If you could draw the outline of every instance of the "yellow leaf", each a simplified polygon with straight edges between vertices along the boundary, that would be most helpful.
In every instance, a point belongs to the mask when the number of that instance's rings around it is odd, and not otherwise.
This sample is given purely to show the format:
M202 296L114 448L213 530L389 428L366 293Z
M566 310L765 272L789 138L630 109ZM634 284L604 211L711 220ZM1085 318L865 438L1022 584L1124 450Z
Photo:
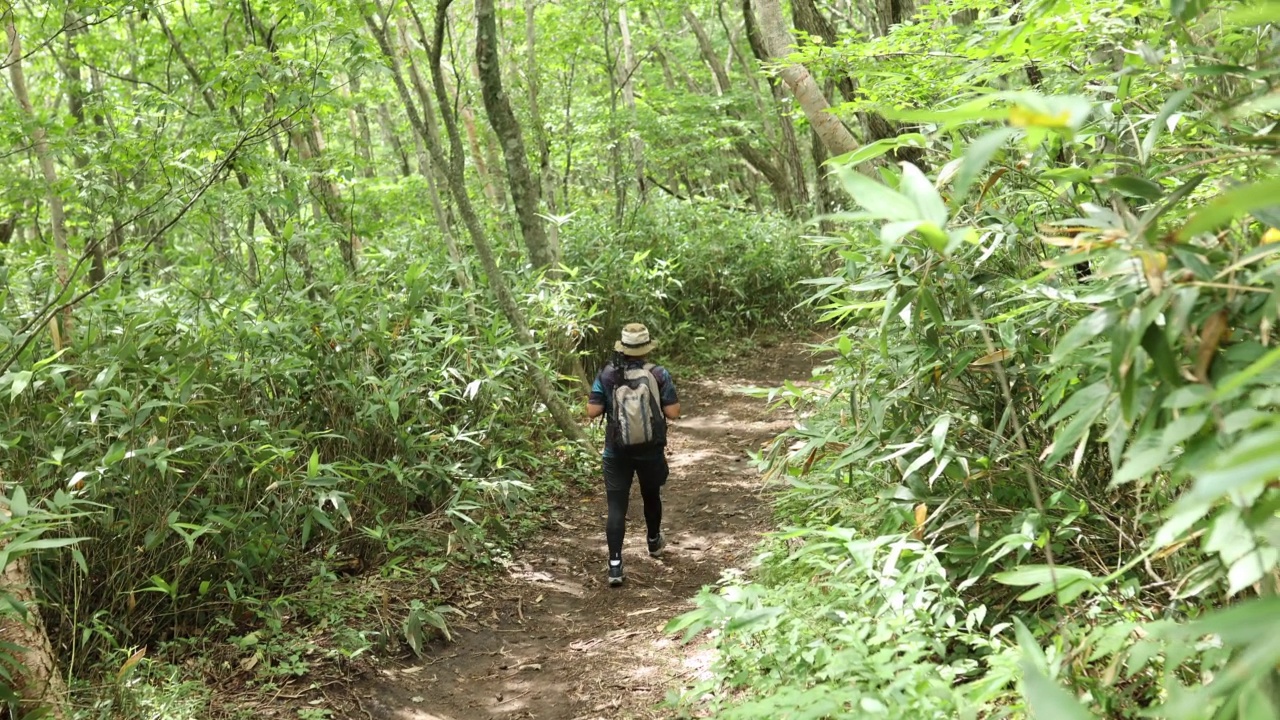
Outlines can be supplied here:
M146 648L144 647L134 653L123 663L116 676L117 683L122 681L131 668L137 665L146 655Z
M1167 267L1167 256L1160 252L1139 252L1146 277L1153 293L1159 294L1164 286L1164 272Z
M1006 360L1012 356L1013 352L1008 349L1001 349L990 353L970 363L970 367L978 367L990 365Z
M1280 242L1280 229L1275 228L1274 227L1268 229L1263 235L1261 241L1262 244L1267 244Z
M915 507L914 512L915 528L912 534L918 540L923 540L923 531L924 525L928 517L928 506L924 503L920 503Z
M1015 127L1028 127L1061 128L1067 127L1070 119L1070 113L1065 110L1052 115L1040 112L1021 106L1015 106L1010 109L1009 124Z

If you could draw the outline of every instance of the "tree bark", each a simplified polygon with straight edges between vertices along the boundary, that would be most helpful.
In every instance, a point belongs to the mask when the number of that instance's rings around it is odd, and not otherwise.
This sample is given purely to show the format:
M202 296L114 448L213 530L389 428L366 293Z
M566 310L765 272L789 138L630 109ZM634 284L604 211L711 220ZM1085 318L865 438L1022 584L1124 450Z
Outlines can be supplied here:
M835 27L831 22L818 8L814 0L793 0L792 8L795 25L798 29L820 38L829 45L834 45L838 39ZM864 129L864 138L869 142L895 137L901 132L900 127L877 113L861 110L857 115ZM878 0L881 4L881 14L888 17L888 24L884 24L883 32L887 32L890 25L903 22L911 9L910 0ZM920 165L924 162L924 151L919 148L897 148L889 154L897 162L905 161ZM848 75L841 75L834 78L837 87L846 101L855 101L858 96L856 80Z
M859 145L837 117L829 111L830 104L808 69L799 63L788 63L781 66L780 74L796 98L819 137L830 153L840 155L853 152ZM770 60L781 63L785 62L794 44L794 39L783 17L779 0L756 0L755 4L759 17L760 37Z
M550 144L541 112L539 100L540 84L540 75L536 52L536 0L526 0L526 55L527 59L526 82L530 112L538 154L538 176L542 190L541 199L549 216L558 215L555 194L555 182L552 169ZM547 227L548 242L554 257L560 257L559 223L552 221Z
M25 710L43 710L59 720L67 718L68 702L66 684L57 667L57 661L36 605L27 560L23 558L9 563L7 567L0 569L0 595L7 595L12 603L25 609L25 618L18 616L8 604L0 612L0 644L17 646L16 659L20 665L14 678L16 685L13 689ZM10 652L0 649L0 653Z
M476 0L476 58L483 102L491 126L498 138L504 156L509 187L529 259L535 270L554 268L560 260L553 256L539 212L540 190L529 169L522 132L503 86L499 61L496 16L493 0Z
M31 139L40 169L45 183L46 197L50 207L51 230L54 241L54 255L56 272L62 292L70 289L71 280L69 268L67 234L63 202L58 190L58 178L53 156L48 144L46 130L39 123L29 98L23 70L21 40L14 21L14 10L4 13L5 28L9 44L7 60L13 91L21 112L31 124ZM70 342L73 330L71 310L69 306L62 314L60 338L65 342Z
M353 142L356 146L356 151L362 162L361 174L366 178L373 178L376 174L372 153L372 146L371 129L365 104L359 96L361 91L359 75L349 75L350 90L346 97L351 104L348 109L349 120L351 127Z
M782 167L774 164L761 152L752 146L746 137L739 131L731 129L733 147L748 165L763 176L770 186L780 209L788 215L795 215L798 210L795 200L795 192L787 171L785 158ZM728 74L719 57L715 52L708 35L698 19L690 10L686 9L685 18L694 34L705 62L710 66L719 93L728 93L732 88ZM741 119L741 114L731 109L729 113L733 118Z
M447 253L453 263L455 278L461 289L469 290L473 287L463 256L454 235L450 218L441 199L438 187L437 173L444 170L431 161L428 145L440 146L430 94L409 51L407 32L403 24L397 23L400 43L390 61L392 72L399 78L403 77L402 61L408 65L409 73L422 107L420 112L408 96L401 98L411 118L411 127L418 158L419 173L427 183L428 194ZM365 23L376 37L381 31L371 16L366 16ZM415 116L423 119L424 133L419 133L412 120ZM476 315L473 304L468 297L468 311L472 316ZM382 15L383 29L390 21L387 15ZM390 46L390 35L386 39Z
M407 176L411 174L409 163L409 157L395 130L395 126L388 107L385 103L379 103L377 110L378 121L385 140L392 149L394 155L400 166L401 176Z
M441 62L441 54L450 0L438 0L435 19L433 41L428 49L435 92L449 140L450 151L447 162L443 148L427 145L436 166L447 168L448 185L469 236L488 278L489 286L520 343L528 348L530 362L527 375L537 394L564 435L575 442L586 443L586 436L556 392L540 367L541 356L523 313L506 282L481 223L475 212L466 189L463 145L457 122L449 102ZM392 79L410 117L410 121L419 136L425 138L427 133L424 121L412 103L408 88L399 72L392 72ZM365 17L383 53L395 71L396 60L385 27L377 28L371 18Z
M618 11L621 42L624 62L621 87L624 104L628 109L631 116L632 126L629 133L634 167L641 201L643 204L646 194L646 188L644 166L644 143L636 128L638 120L634 89L634 75L639 67L632 43L625 6L621 6Z

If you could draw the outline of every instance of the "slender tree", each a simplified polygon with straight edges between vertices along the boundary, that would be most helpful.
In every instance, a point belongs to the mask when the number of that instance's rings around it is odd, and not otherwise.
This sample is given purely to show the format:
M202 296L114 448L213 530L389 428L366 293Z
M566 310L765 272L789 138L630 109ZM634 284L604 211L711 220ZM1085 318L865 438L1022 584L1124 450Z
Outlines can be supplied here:
M433 163L447 169L448 186L477 255L487 276L489 286L500 309L514 331L517 339L528 348L530 359L527 375L537 394L562 432L574 442L586 442L586 436L552 386L541 367L541 354L523 313L507 283L479 218L476 214L466 187L463 143L446 87L441 58L449 6L453 0L438 0L432 40L428 48L433 85L449 142L449 154L447 159L443 148L427 144ZM380 25L370 16L366 15L365 20L390 67L392 80L409 114L411 124L423 139L427 137L425 122L413 102L403 77L385 24Z
M794 44L794 38L784 19L779 0L755 0L755 9L758 14L761 40L770 60L781 63L780 74L797 99L821 141L832 154L840 155L856 150L859 146L843 123L831 112L828 100L807 68L801 63L787 61Z
M69 292L72 280L69 268L67 232L64 205L58 190L58 177L54 157L47 140L47 131L37 118L28 94L23 67L23 58L21 40L15 24L13 8L4 12L5 29L9 45L9 51L6 59L14 94L21 112L30 124L32 145L44 180L46 198L50 208L50 219L54 248L55 265L61 293ZM72 334L72 314L69 306L62 314L60 339L69 342ZM51 329L54 333L56 345L60 345L59 330L51 321Z

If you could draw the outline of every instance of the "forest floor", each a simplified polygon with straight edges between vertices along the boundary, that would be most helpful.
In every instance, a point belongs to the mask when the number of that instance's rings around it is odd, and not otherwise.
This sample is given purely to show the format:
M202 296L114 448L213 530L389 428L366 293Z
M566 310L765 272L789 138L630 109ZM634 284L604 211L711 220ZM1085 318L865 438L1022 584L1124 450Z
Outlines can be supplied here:
M704 585L715 583L726 569L745 567L770 521L770 507L758 473L747 457L794 422L786 410L769 411L764 401L738 392L745 386L772 387L808 379L814 362L804 344L784 342L726 364L715 378L678 381L684 417L673 424L669 446L671 476L663 492L666 553L661 559L648 558L639 490L633 487L624 554L628 581L617 589L605 583L604 496L601 487L567 496L561 517L578 518L572 522L555 521L545 533L515 550L509 569L485 591L486 599L463 621L451 620L455 640L414 662L381 669L352 688L362 717L378 720L604 720L667 718L672 712L660 706L668 691L695 683L708 672L709 653L663 633L665 623L693 607L692 599Z

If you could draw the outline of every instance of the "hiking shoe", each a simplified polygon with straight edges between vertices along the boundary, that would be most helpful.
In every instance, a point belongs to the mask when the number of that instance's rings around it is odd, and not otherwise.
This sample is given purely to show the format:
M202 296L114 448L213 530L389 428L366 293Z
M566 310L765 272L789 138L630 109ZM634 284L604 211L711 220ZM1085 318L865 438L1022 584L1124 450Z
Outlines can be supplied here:
M614 565L610 564L608 571L608 582L610 586L618 586L622 584L625 578L624 570L621 564Z
M665 540L661 533L660 533L658 537L653 539L648 539L648 551L650 556L656 558L661 556L666 545Z

